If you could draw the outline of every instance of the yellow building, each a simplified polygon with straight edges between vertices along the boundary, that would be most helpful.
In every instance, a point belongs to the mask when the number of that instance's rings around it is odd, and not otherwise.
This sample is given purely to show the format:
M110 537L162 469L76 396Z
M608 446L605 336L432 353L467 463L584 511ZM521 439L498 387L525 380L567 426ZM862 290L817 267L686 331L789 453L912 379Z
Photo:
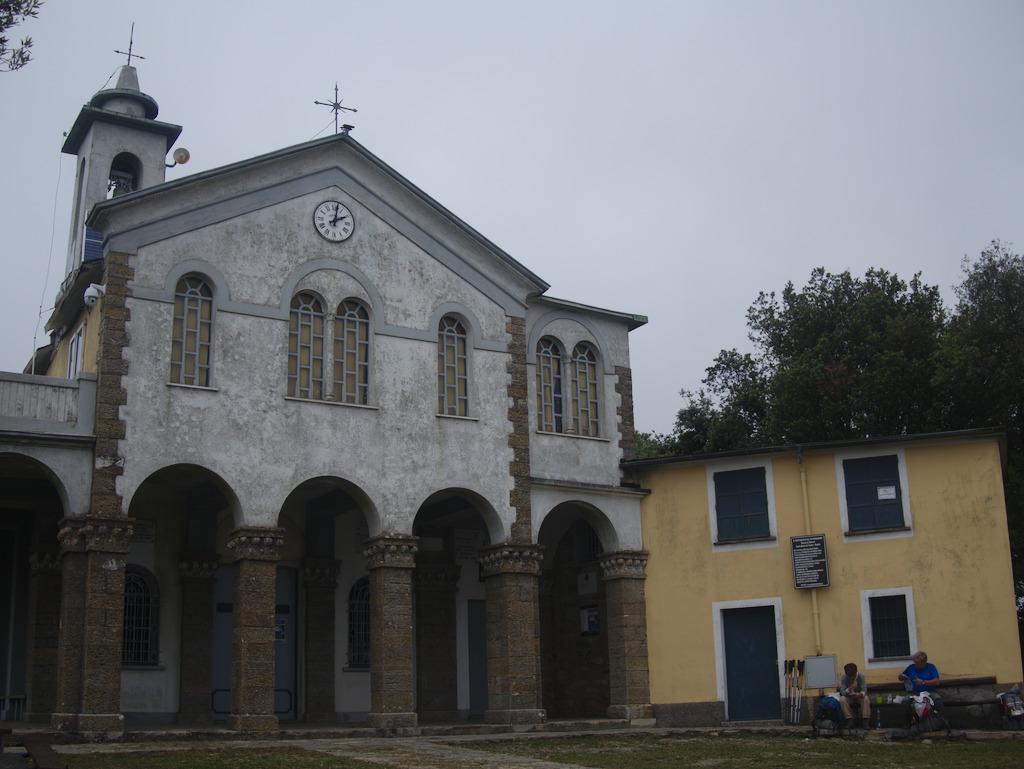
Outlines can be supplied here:
M894 683L917 649L926 651L944 679L992 677L1007 689L1022 677L1003 486L1003 439L1001 431L979 430L888 439L784 447L745 452L630 462L648 495L642 506L644 542L649 554L646 585L652 704L660 725L690 725L782 718L786 693L785 660L835 655L840 675L845 662L855 662L869 684Z

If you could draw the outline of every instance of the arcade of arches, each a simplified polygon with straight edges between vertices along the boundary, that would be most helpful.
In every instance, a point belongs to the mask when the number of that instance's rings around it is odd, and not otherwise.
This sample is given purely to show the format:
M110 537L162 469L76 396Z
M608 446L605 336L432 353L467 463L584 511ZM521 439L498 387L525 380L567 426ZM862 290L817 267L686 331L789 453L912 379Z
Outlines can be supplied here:
M150 476L132 496L127 517L71 514L59 480L42 463L12 454L0 457L3 491L0 495L0 561L13 588L0 599L2 708L8 718L44 722L68 731L116 732L135 722L222 723L242 731L272 731L281 721L350 722L383 729L476 718L492 723L533 724L549 718L640 718L649 717L643 551L603 551L611 525L596 508L580 503L562 504L546 516L536 543L493 542L503 529L494 511L470 490L451 489L431 495L415 513L408 533L381 533L372 503L358 489L338 478L314 478L291 491L273 527L239 526L238 499L216 475L196 466L169 467Z

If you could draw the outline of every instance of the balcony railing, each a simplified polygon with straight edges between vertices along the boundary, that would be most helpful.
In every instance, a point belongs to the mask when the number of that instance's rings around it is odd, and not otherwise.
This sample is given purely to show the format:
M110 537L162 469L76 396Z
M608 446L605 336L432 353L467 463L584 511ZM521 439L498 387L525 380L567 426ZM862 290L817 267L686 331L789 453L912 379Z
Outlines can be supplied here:
M49 436L89 437L94 435L97 379L94 373L82 373L74 380L0 371L0 431Z

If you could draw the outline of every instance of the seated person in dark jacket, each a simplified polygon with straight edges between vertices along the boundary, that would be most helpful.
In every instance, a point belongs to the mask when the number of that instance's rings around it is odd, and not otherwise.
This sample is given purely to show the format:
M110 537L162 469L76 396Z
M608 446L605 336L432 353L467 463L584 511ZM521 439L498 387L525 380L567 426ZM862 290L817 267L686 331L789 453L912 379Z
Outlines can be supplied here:
M844 727L854 726L854 712L859 722L860 720L865 727L870 721L870 706L866 693L866 680L864 674L859 673L855 663L847 663L844 667L844 672L840 680L840 703L844 719Z

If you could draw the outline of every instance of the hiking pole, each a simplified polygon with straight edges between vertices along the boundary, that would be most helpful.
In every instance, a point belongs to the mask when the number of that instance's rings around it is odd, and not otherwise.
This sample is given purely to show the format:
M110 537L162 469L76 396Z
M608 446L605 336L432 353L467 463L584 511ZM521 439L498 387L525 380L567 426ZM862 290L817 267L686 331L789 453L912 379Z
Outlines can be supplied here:
M789 720L791 724L795 723L797 703L797 681L796 676L797 664L797 660L790 660L790 686L789 690L790 704Z
M804 660L796 660L797 670L796 677L797 683L797 687L796 702L797 700L795 723L799 725L800 721L801 712L803 684L802 679L804 671Z
M785 683L785 715L787 722L793 714L793 686L791 681L793 670L793 659L782 659L782 672Z

